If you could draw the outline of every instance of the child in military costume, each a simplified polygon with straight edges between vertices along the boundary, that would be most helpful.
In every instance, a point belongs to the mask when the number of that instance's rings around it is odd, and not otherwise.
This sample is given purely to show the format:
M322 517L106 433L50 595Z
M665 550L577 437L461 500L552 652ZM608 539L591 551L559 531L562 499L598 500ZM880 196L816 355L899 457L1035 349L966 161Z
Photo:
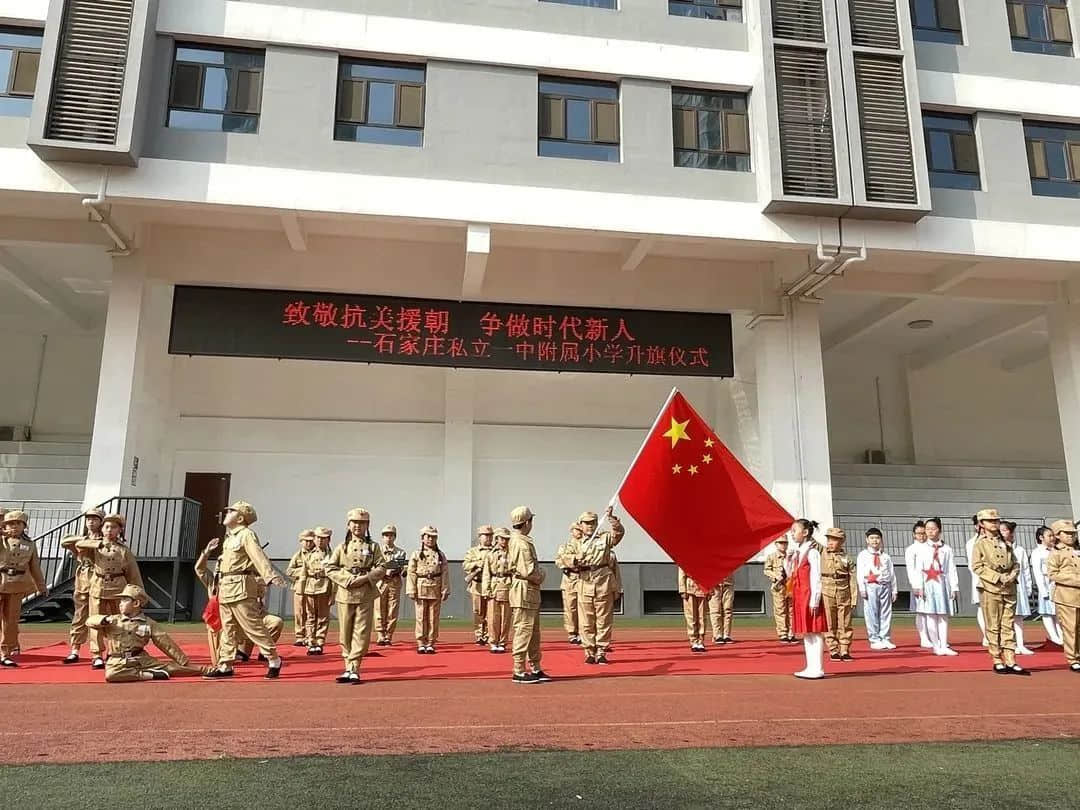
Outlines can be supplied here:
M821 559L821 578L822 596L828 629L826 639L830 652L830 660L853 661L850 651L853 636L852 615L858 592L856 562L843 548L846 538L845 530L838 528L831 528L826 531L826 550Z
M677 584L678 592L683 602L684 615L690 647L693 652L707 652L704 642L705 624L705 613L710 592L705 591L697 582L688 576L680 566L677 571Z
M445 556L438 547L438 530L428 524L420 532L421 547L410 556L408 566L407 595L415 601L415 632L418 654L434 654L438 640L441 605L450 597L450 584L448 564Z
M1029 557L1025 548L1017 542L1015 532L1018 525L1012 521L1001 521L1000 528L1002 539L1006 541L1013 553L1019 568L1016 591L1016 605L1013 623L1015 650L1016 655L1034 656L1034 651L1028 648L1024 642L1024 620L1032 613L1029 595L1032 587L1031 567Z
M508 563L513 575L509 596L509 602L513 611L513 640L512 644L513 666L512 681L517 684L536 684L552 680L541 668L541 633L540 622L541 586L545 578L545 572L538 562L535 545L530 535L535 517L528 506L519 506L512 510L510 518L512 529L508 547ZM526 671L526 661L531 667L531 671Z
M336 585L335 598L338 607L339 633L342 655L345 661L345 671L335 680L344 684L360 684L360 664L369 649L375 602L378 595L377 587L387 571L379 544L372 540L369 533L370 515L366 509L354 508L347 513L348 532L345 541L334 550L324 566L328 578Z
M782 643L795 643L791 628L791 597L787 584L787 575L785 564L788 551L788 538L784 536L775 541L775 550L766 557L763 568L764 577L769 581L775 629L778 640Z
M335 590L326 570L326 563L332 554L330 547L332 532L328 527L317 527L314 531L315 545L302 556L304 606L305 618L307 623L304 635L308 642L308 655L322 655L330 620L331 604Z
M489 633L487 622L488 607L487 598L482 589L482 581L485 561L491 550L494 528L489 525L483 525L477 531L478 545L471 547L466 551L462 565L466 583L466 589L471 598L474 638L475 643L479 646L487 646Z
M564 628L570 644L581 645L579 603L578 595L581 563L579 556L582 533L581 526L577 523L571 523L569 529L569 536L566 542L558 547L555 556L555 564L563 573L560 585L563 606Z
M382 528L382 552L387 571L386 575L378 586L379 594L375 604L375 618L378 635L377 644L381 646L391 646L398 621L403 587L403 578L406 572L407 558L405 550L396 546L397 528L392 524L388 524Z
M581 634L586 664L608 664L607 656L613 631L614 604L618 594L618 585L612 558L612 550L622 539L625 533L624 527L609 507L604 514L610 526L607 531L598 531L598 515L594 512L585 512L580 515L578 521L583 537L581 542L578 593Z
M2 520L3 537L0 541L0 666L9 667L18 666L12 657L19 648L19 624L23 599L33 593L44 594L48 591L40 566L39 558L35 543L25 535L28 519L26 513L20 510L12 510L5 513Z
M89 633L86 622L89 617L90 588L93 565L92 554L86 550L76 550L76 543L82 539L102 539L101 526L106 514L100 509L95 508L86 511L83 516L84 520L83 534L66 537L61 540L61 547L73 554L75 562L75 576L72 596L74 608L70 633L70 653L62 662L66 664L77 663L80 659L81 646L88 641Z
M734 585L733 576L729 576L710 591L708 602L710 621L715 644L722 644L733 643L731 632L734 609Z
M482 588L488 599L489 614L488 621L490 644L490 652L494 654L505 653L510 628L511 612L509 601L509 593L513 575L509 562L508 547L510 533L508 529L501 527L495 531L495 546L486 558L482 584Z
M979 606L983 615L989 651L995 673L1025 675L1031 674L1015 662L1015 641L1013 623L1015 614L1017 581L1019 577L1019 565L1009 546L1000 535L1000 519L996 509L984 509L977 513L980 533L972 548L971 569L977 580Z
M293 581L291 588L293 595L293 614L294 636L293 646L304 647L309 645L310 640L307 634L308 624L304 594L304 572L303 557L315 547L315 532L308 528L298 535L299 547L290 559L285 571L286 575Z
M119 613L109 615L94 615L89 618L88 625L102 634L109 648L105 669L105 680L109 683L119 683L169 679L177 675L198 675L204 670L190 665L188 656L157 623L143 614L143 608L148 601L145 591L139 586L127 585L122 590L117 601ZM146 653L145 646L151 642L171 660L163 662Z
M136 559L123 540L127 520L122 515L114 514L105 517L102 524L102 537L84 538L75 542L75 550L88 553L93 565L90 580L90 613L94 615L116 615L119 611L118 596L128 584L144 586ZM101 632L90 632L90 642L93 669L102 669L106 666L103 658L104 638Z
M1072 673L1080 673L1080 549L1077 542L1077 528L1072 520L1060 520L1052 524L1051 528L1058 545L1048 558L1047 565L1048 575L1053 585L1053 600L1057 609L1057 617L1061 630L1065 659Z

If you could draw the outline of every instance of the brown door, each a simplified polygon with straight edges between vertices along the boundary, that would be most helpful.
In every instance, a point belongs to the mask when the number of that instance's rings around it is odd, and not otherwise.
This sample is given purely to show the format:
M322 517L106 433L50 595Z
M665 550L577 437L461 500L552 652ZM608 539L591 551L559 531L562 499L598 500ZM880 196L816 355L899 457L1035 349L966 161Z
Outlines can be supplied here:
M201 553L211 538L222 536L221 514L229 504L231 473L186 473L184 496L197 501L202 505L199 519L197 553Z

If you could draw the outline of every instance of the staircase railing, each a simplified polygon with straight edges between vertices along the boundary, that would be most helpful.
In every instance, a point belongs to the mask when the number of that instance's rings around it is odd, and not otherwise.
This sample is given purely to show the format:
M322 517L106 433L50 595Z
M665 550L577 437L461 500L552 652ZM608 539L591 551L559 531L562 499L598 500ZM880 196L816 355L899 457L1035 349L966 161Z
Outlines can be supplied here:
M890 554L895 562L903 562L905 549L912 543L912 529L917 518L891 515L879 516L862 516L836 515L836 525L848 533L847 549L853 554L863 547L863 533L874 526L883 532L884 550ZM942 539L951 549L958 564L967 564L966 543L973 533L971 517L942 516ZM1016 540L1029 551L1034 548L1035 531L1046 523L1043 519L1017 518Z

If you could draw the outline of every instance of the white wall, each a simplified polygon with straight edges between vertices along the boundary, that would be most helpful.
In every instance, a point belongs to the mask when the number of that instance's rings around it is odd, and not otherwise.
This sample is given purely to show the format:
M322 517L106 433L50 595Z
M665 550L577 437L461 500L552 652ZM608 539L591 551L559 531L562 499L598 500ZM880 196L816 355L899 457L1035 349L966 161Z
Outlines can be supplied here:
M901 357L877 352L853 345L824 354L824 365L831 460L843 463L862 462L867 449L879 449L881 441L875 379L880 381L883 423L885 430L885 447L889 461L893 463L911 463L914 458L905 366Z
M0 398L0 425L32 425L36 434L87 436L91 433L100 366L103 333L86 335L61 333L49 334L44 342L45 355L43 368L41 362L44 335L24 332L0 332L0 364L4 377L4 396ZM34 398L40 367L41 377L36 416L34 412Z

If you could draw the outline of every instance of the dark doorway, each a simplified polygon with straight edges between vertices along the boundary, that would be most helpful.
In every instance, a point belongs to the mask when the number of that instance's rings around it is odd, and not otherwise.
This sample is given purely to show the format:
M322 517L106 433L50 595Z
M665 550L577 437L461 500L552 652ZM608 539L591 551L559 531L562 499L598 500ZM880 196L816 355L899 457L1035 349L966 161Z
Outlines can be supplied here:
M222 536L221 514L229 504L231 473L186 473L184 496L202 503L199 522L198 533L197 553L201 553L211 538Z

